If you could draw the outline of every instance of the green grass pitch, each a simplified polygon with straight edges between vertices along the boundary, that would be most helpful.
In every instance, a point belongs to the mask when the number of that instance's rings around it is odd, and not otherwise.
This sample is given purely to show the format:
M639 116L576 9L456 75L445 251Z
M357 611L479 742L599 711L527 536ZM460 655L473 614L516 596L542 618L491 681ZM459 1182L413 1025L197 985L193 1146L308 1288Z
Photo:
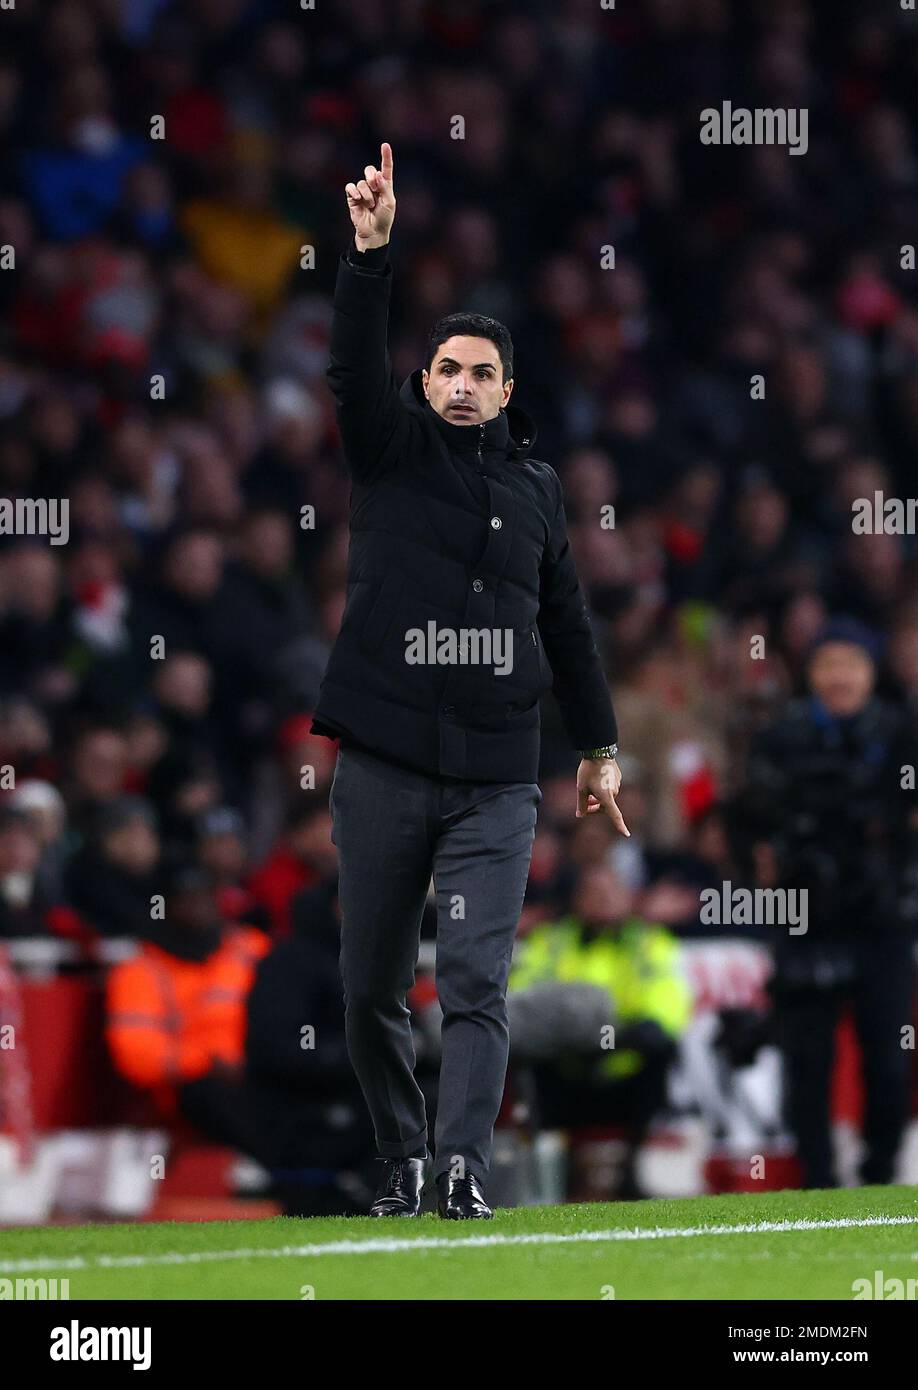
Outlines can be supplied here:
M918 1187L876 1187L498 1210L492 1222L446 1222L431 1214L414 1220L330 1218L8 1229L0 1232L0 1278L56 1277L70 1279L70 1299L355 1299L646 1300L651 1299L852 1300L854 1280L899 1279L914 1292L918 1278Z

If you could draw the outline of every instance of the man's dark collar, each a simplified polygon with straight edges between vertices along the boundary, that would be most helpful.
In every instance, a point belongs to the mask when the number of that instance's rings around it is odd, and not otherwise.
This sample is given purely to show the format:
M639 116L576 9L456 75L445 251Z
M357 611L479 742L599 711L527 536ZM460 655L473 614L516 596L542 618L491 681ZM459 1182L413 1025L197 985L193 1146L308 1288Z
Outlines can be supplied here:
M511 441L506 411L501 409L497 416L485 422L482 430L481 422L465 425L459 425L445 419L435 411L428 400L426 406L450 447L459 451L477 452L480 446L482 452L495 451L506 453Z

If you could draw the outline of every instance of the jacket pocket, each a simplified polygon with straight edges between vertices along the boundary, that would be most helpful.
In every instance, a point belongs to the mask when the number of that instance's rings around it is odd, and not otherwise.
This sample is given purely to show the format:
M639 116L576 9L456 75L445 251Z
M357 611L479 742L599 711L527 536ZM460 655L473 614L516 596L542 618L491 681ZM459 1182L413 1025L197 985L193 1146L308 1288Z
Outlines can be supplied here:
M524 695L528 704L537 699L553 684L550 668L542 646L540 635L536 624L532 623L524 627L513 629L513 647L514 663L512 675L505 678L508 696L511 690L517 694L517 701Z
M554 683L554 674L550 665L537 624L532 626L532 632L538 655L540 677L542 684L543 690L550 690Z
M405 585L404 575L392 573L385 576L372 603L360 632L360 645L366 652L374 653L383 645L396 614Z

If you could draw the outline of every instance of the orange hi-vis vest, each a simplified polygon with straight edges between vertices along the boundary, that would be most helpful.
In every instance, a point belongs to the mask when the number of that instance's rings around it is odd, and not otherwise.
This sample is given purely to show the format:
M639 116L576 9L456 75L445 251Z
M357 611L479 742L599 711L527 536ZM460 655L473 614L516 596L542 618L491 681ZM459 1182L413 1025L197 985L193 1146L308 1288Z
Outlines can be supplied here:
M246 1029L246 1003L258 961L270 948L270 942L259 930L249 927L226 928L219 948L204 961L190 961L175 956L150 943L143 943L138 955L113 967L108 976L106 1036L117 1071L139 1088L150 1090L163 1112L175 1113L177 1085L203 1076L217 1060L234 1067L243 1060Z

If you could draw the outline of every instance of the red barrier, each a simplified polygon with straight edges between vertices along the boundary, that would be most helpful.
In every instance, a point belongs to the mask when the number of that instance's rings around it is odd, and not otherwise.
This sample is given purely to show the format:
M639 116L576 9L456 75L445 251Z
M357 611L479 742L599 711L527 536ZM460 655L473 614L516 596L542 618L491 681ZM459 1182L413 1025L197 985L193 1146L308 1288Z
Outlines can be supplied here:
M101 978L59 976L37 980L14 976L21 1016L21 1042L27 1061L32 1119L36 1131L130 1124L155 1125L159 1120L150 1104L114 1072L104 1039L104 987ZM833 1081L833 1112L836 1118L858 1122L862 1107L859 1051L849 1019L839 1027L837 1064ZM918 1114L918 1057L916 1053L914 1111ZM3 1125L8 1133L14 1130L10 1115Z
M104 985L100 979L57 977L44 980L19 979L23 1042L28 1059L33 1124L37 1131L157 1122L150 1105L114 1072L104 1038Z

